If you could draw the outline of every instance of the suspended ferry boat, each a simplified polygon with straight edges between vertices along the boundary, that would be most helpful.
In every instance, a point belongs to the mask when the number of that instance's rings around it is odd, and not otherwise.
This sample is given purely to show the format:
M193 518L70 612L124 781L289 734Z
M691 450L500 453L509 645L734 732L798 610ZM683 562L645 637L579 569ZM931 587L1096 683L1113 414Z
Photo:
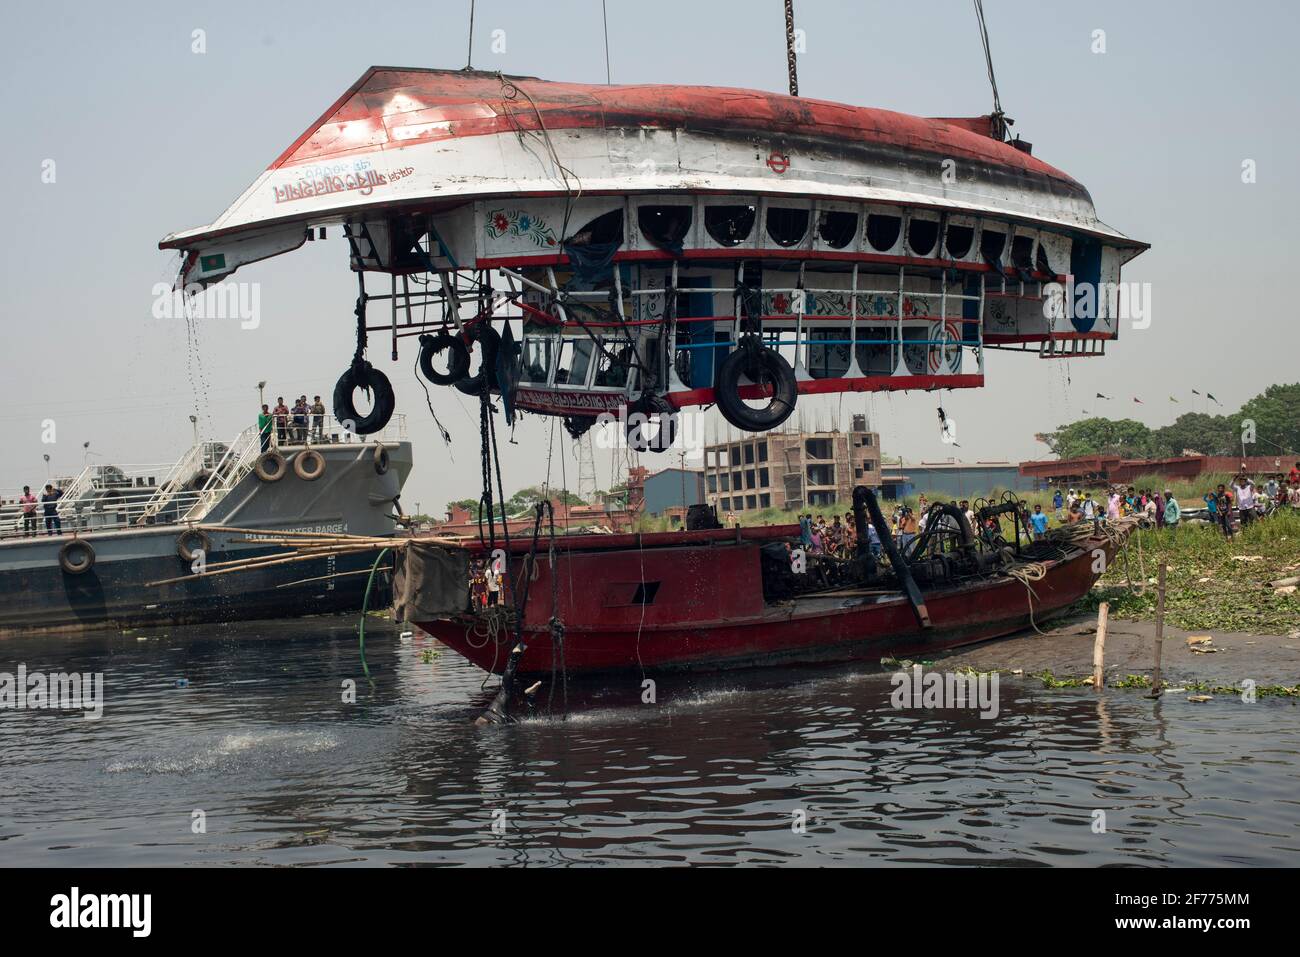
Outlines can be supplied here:
M159 245L184 253L178 281L188 287L222 281L246 264L281 254L341 228L358 278L357 350L335 393L335 414L363 433L382 427L395 405L390 382L365 356L368 335L383 334L395 361L402 338L419 337L421 370L432 382L502 395L508 418L518 409L565 417L571 431L582 432L601 414L627 407L661 421L657 437L636 435L643 448L670 445L676 409L715 403L731 424L753 432L780 425L802 393L966 388L984 385L986 349L1018 349L1049 358L1099 356L1119 332L1115 296L1122 265L1147 247L1101 222L1085 187L1006 137L1001 116L940 120L759 91L670 85L593 86L469 71L373 67L288 147L215 223L170 235ZM1065 282L1093 290L1095 309L1077 311L1061 298ZM375 390L372 410L358 416L355 389ZM388 306L383 322L371 319L371 304Z

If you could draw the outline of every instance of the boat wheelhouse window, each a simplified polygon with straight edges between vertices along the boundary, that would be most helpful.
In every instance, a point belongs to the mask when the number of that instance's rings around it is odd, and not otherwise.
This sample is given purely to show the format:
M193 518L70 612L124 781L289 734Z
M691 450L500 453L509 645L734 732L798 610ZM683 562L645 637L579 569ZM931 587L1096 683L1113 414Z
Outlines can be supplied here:
M631 343L624 339L608 339L603 342L603 349L598 357L596 375L594 385L602 387L614 387L621 388L626 386L632 363Z
M610 244L621 245L624 238L624 212L622 208L618 208L595 218L576 231L566 242L575 245L601 245Z
M555 378L555 384L585 385L590 367L595 345L591 339L562 339L560 345L560 349Z
M522 351L521 381L544 383L548 381L554 338L547 336L534 336L525 339Z
M842 249L850 245L857 235L858 223L858 216L857 212L837 211L824 211L819 215L818 234L824 243L834 249Z
M796 245L802 241L808 230L809 210L780 207L770 207L767 212L766 226L769 237L780 246L789 248Z
M1006 242L1006 234L998 231L985 228L981 234L980 251L985 261L994 262L1000 261Z
M756 207L749 205L727 205L725 206L706 206L704 211L705 227L710 237L720 245L728 247L738 246L748 239L752 231L756 218Z
M873 249L882 252L892 249L897 242L901 227L901 217L892 215L872 213L867 216L866 235L868 242Z
M912 252L921 256L925 256L932 252L938 239L939 225L937 221L913 218L909 221L908 230L908 244Z
M1013 240L1011 257L1013 265L1023 270L1032 270L1033 266L1031 257L1034 241L1032 236L1016 235Z
M689 231L692 219L692 208L687 205L646 205L638 208L638 225L643 235L655 245L670 247L679 246Z
M960 259L966 257L972 247L974 236L974 229L970 226L951 224L947 227L945 244L949 258Z

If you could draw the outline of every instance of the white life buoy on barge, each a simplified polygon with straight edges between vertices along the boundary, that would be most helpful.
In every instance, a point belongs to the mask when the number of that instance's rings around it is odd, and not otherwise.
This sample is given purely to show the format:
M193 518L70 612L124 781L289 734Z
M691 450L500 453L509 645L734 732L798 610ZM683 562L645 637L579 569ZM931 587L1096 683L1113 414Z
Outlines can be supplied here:
M319 452L313 449L308 449L295 456L293 460L293 469L298 478L304 481L315 481L323 475L326 465L324 458Z

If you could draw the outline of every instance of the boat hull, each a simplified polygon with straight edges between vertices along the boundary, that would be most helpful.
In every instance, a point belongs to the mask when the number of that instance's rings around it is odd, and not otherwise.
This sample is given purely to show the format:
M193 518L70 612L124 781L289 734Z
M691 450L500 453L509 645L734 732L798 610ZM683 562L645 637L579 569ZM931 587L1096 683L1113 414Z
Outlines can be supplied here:
M568 673L704 670L928 655L1026 630L1068 610L1096 582L1099 551L1111 558L1115 546L1101 539L1068 558L1048 564L1046 576L1032 585L1004 576L924 592L932 627L922 628L909 602L897 593L806 598L767 606L761 599L756 542L723 549L711 547L599 554L606 578L595 577L587 555L560 555L555 563L560 578L593 583L558 601L564 626L563 667ZM513 642L513 631L487 636L481 619L468 616L416 623L424 630L483 669L501 674ZM561 657L549 627L549 575L545 562L539 562L538 578L530 587L530 604L522 634L528 646L517 665L520 675L550 674ZM638 607L610 604L610 584L643 563L647 569L641 581L656 585L654 603ZM699 571L706 569L712 578L701 581Z

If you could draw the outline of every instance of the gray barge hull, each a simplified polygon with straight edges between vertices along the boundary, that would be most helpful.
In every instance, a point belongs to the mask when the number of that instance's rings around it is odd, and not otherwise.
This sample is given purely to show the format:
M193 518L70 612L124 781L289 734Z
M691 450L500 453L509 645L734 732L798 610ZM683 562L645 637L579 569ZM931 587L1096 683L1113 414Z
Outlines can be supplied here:
M192 575L190 562L180 556L179 540L184 524L84 532L77 536L92 547L95 559L92 568L76 575L63 570L57 558L70 535L0 540L0 638L20 633L69 632L103 628L131 628L203 622L285 617L359 609L376 553L321 558L224 575ZM313 481L301 480L290 467L280 481L266 482L250 472L203 519L204 526L235 526L272 534L291 530L393 536L395 503L412 465L410 444L388 442L389 466L382 475L375 466L373 445L318 446L325 461L324 475ZM259 544L245 533L211 532L208 564L283 552L282 548ZM186 579L169 585L147 584L180 576Z

